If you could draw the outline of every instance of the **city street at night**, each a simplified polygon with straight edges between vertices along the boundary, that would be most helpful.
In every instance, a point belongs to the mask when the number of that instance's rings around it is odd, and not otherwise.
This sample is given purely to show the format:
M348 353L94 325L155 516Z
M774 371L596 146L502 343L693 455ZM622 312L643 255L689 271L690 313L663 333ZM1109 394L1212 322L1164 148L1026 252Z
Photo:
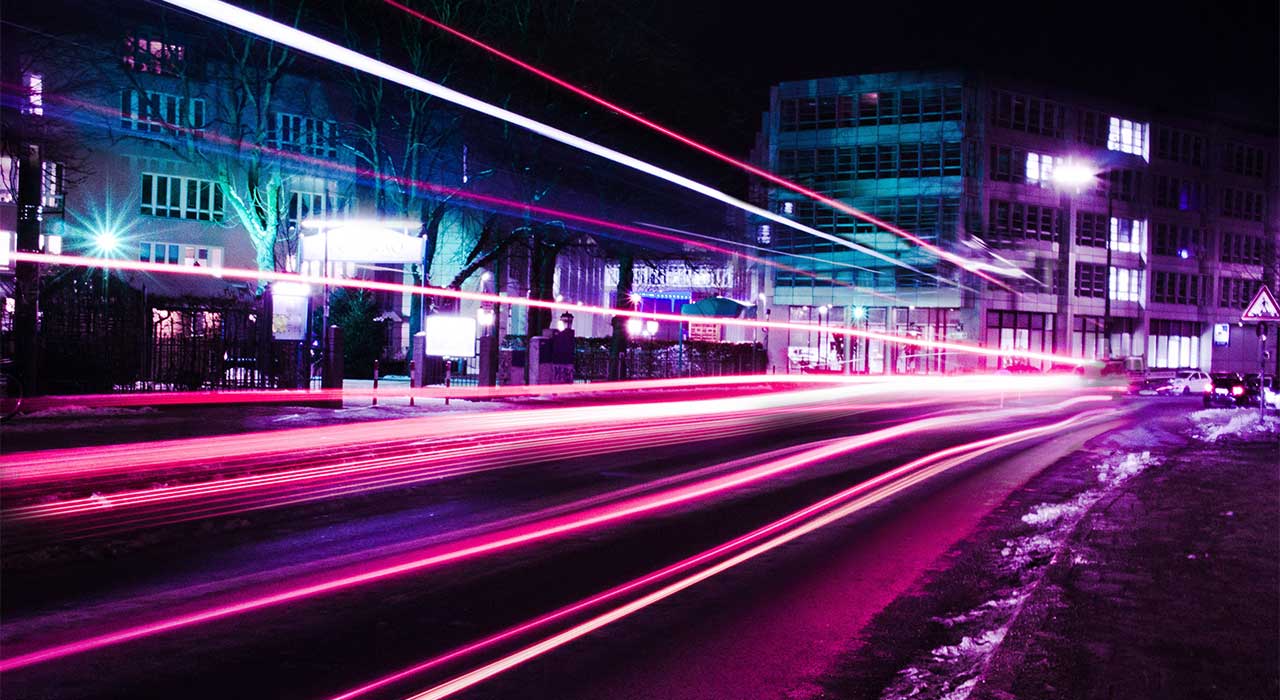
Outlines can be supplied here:
M1219 7L1140 0L1102 4L804 2L783 6L704 0L0 0L0 693L5 699L368 700L1269 700L1280 694L1280 5L1255 1Z

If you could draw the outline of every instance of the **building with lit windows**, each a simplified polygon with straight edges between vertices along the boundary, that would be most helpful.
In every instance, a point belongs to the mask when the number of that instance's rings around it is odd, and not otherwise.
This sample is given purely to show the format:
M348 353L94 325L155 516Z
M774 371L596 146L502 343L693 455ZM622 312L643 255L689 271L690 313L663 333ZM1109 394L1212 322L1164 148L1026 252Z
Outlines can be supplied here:
M839 200L978 264L1009 289L945 262L899 236L778 186L753 192L760 204L809 226L882 253L911 267L897 266L853 249L775 224L753 223L750 231L763 246L820 259L778 258L816 275L764 271L772 316L780 318L1098 359L1109 354L1155 371L1185 368L1257 372L1258 346L1252 327L1239 327L1239 315L1263 281L1275 288L1280 221L1274 129L1166 114L1150 106L1110 102L1041 85L1021 84L958 71L884 73L782 83L774 87L754 154L755 161L794 182ZM951 371L1011 364L1011 360L978 360L874 341L844 342L828 333L776 333L770 344L770 361L779 371L812 368L869 373ZM1097 176L1071 185L1054 172L1083 165Z

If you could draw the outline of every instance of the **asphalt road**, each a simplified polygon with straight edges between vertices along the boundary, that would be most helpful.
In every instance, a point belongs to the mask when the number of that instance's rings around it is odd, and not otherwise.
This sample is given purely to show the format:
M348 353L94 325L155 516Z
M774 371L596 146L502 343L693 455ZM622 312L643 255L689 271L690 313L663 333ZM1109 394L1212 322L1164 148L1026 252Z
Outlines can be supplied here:
M462 690L457 697L636 698L784 697L801 693L864 624L1014 488L1089 437L1133 419L1133 405L1122 401L1047 408L1061 398L1013 401L1002 407L992 401L823 410L800 420L763 421L744 433L704 440L696 429L657 445L534 463L319 500L160 525L138 525L61 544L41 534L41 522L6 525L2 648L3 688L8 697L328 698L426 661L434 664L358 697L407 697L484 668L501 671ZM707 551L930 453L990 438L987 453L950 455L949 469L893 494L868 487L855 498L877 498L813 531L746 557L765 537L709 555ZM752 479L732 480L818 446L898 429L904 432ZM1088 412L1091 418L1007 444L996 437L1057 423ZM443 659L446 654L506 631L484 647ZM387 446L363 446L332 457L386 450ZM558 616L522 630L510 631L559 609ZM605 600L592 597L629 584Z

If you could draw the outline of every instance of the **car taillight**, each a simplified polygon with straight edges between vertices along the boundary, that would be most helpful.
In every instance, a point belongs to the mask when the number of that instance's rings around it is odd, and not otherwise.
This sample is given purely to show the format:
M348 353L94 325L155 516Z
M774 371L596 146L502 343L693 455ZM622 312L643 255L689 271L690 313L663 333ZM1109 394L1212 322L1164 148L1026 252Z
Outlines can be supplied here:
M1238 386L1233 386L1231 391L1232 395L1237 396L1242 395L1245 391L1243 386L1236 385Z

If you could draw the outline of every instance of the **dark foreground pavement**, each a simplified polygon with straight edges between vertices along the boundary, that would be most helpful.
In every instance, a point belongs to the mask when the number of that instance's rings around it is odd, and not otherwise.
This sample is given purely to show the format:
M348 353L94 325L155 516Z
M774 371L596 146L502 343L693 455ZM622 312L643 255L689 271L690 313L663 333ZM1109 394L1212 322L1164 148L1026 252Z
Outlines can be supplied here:
M1223 436L1210 443L1188 415L1175 413L1108 435L1042 473L990 514L972 535L956 546L909 592L890 605L862 632L854 647L821 678L815 697L1004 700L1012 698L1280 698L1280 445L1275 432ZM1219 411L1218 425L1234 416Z

